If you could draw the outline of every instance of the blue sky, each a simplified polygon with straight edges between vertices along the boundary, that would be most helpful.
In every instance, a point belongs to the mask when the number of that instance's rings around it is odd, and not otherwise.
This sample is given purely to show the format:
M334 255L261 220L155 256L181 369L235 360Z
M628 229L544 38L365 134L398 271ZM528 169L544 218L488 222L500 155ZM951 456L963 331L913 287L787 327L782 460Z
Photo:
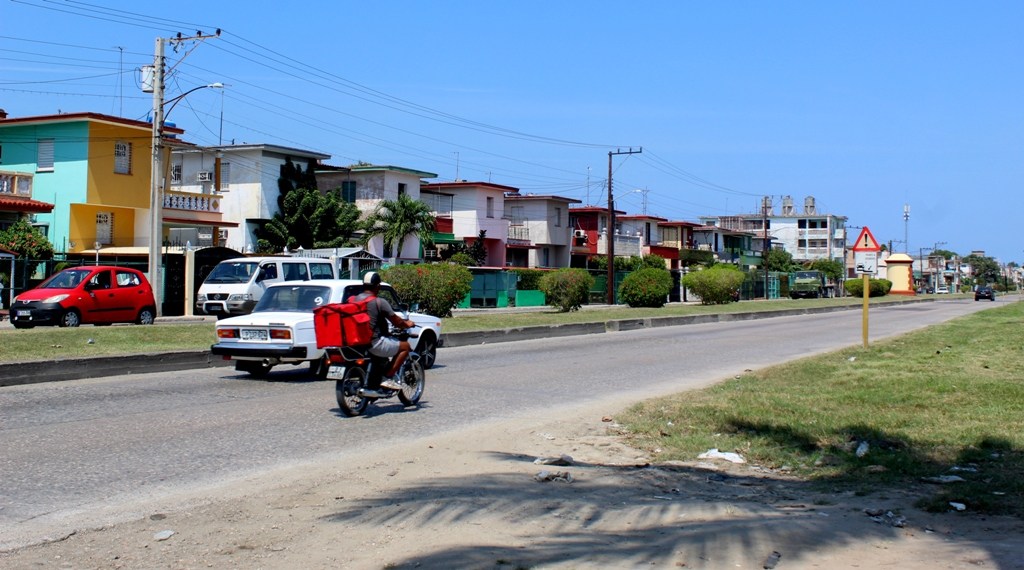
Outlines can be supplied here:
M850 226L868 226L879 242L893 241L895 251L939 246L963 254L979 249L1003 262L1024 262L1024 240L1016 236L1016 220L1024 208L1024 2L605 2L300 2L148 2L45 0L0 1L0 106L13 116L92 111L144 119L152 99L139 91L137 67L152 63L155 38L223 29L221 37L166 52L174 71L167 98L199 85L222 82L226 90L203 89L188 96L168 116L198 145L239 142L279 144L326 152L338 166L363 161L437 172L439 180L482 180L520 188L525 193L565 195L596 206L607 205L608 151L643 147L643 153L613 159L616 208L679 220L758 211L761 196L817 199L818 210L848 217ZM903 204L910 204L910 223L903 222Z

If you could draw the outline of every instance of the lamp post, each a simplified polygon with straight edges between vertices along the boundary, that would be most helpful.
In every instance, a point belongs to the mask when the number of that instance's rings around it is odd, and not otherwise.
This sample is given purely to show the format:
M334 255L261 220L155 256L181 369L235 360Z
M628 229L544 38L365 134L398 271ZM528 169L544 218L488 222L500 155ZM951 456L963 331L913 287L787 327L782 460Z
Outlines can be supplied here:
M186 96L195 91L207 88L224 88L223 83L213 83L193 88L168 101L164 102L163 67L163 38L157 38L153 88L152 164L150 196L150 213L149 276L154 294L156 316L162 316L163 291L160 266L160 251L163 230L162 223L162 186L164 179L162 163L163 153L163 125L165 117L164 106L169 102L170 106L167 110L166 115Z
M207 35L198 30L195 36L184 37L180 32L173 38L157 37L155 41L154 63L152 71L152 152L150 194L149 276L154 294L156 316L161 316L163 291L160 275L160 247L162 239L162 207L161 186L164 178L162 166L164 109L165 42L169 41L177 45L186 41L201 41L214 37L219 37L221 30L217 29L214 35ZM215 83L194 88L171 100L170 112L176 103L193 91L209 87L222 88L223 84Z

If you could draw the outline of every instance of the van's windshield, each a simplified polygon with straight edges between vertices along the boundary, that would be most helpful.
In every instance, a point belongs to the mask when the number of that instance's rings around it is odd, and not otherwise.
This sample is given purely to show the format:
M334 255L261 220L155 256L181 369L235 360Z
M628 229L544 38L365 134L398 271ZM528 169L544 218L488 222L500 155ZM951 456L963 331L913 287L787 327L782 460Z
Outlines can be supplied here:
M222 283L227 284L248 283L258 268L258 263L254 261L243 261L241 262L222 262L215 267L205 279L205 283Z

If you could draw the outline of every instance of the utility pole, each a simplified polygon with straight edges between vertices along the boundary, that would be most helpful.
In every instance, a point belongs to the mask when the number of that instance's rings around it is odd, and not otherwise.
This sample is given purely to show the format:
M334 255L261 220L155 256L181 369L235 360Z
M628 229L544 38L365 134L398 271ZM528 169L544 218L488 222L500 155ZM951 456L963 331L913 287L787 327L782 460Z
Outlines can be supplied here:
M609 305L615 304L614 263L614 237L615 215L613 191L613 182L612 157L618 155L626 155L642 153L642 147L635 151L631 148L627 151L621 151L621 148L614 151L609 151L608 156L608 226L606 230L607 276L607 301Z
M944 272L945 258L934 254L938 249L940 245L946 245L948 242L935 242L932 251L933 255L937 260L941 259L941 261L937 261L935 265L935 289L937 292L939 285L939 275L940 265L943 265L942 269ZM943 275L943 282L945 281Z
M769 279L767 263L767 256L770 245L767 217L769 196L762 197L762 223L763 237L762 260L762 268L764 272L764 296L765 300L769 300Z
M218 28L214 36L205 35L200 31L193 37L183 37L180 33L174 38L167 39L160 37L156 38L153 73L152 152L150 202L149 279L154 292L156 316L161 316L164 291L161 269L162 216L163 199L162 194L162 187L164 179L164 170L162 165L163 143L165 64L164 48L166 40L176 44L186 41L201 40L221 35Z
M164 80L164 38L156 37L153 77L152 144L150 201L150 238L148 262L149 270L149 278L154 295L156 316L162 316L163 284L161 277L160 248L162 237L162 211L163 201L161 195L162 167L161 165L162 155Z

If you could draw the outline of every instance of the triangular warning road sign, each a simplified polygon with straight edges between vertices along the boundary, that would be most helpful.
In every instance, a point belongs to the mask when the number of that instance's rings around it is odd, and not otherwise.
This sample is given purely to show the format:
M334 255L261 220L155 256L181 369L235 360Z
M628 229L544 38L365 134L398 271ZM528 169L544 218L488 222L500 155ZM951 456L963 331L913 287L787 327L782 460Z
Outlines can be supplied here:
M882 249L866 225L862 229L857 239L854 243L852 250L856 252L860 251L869 252L877 252Z

